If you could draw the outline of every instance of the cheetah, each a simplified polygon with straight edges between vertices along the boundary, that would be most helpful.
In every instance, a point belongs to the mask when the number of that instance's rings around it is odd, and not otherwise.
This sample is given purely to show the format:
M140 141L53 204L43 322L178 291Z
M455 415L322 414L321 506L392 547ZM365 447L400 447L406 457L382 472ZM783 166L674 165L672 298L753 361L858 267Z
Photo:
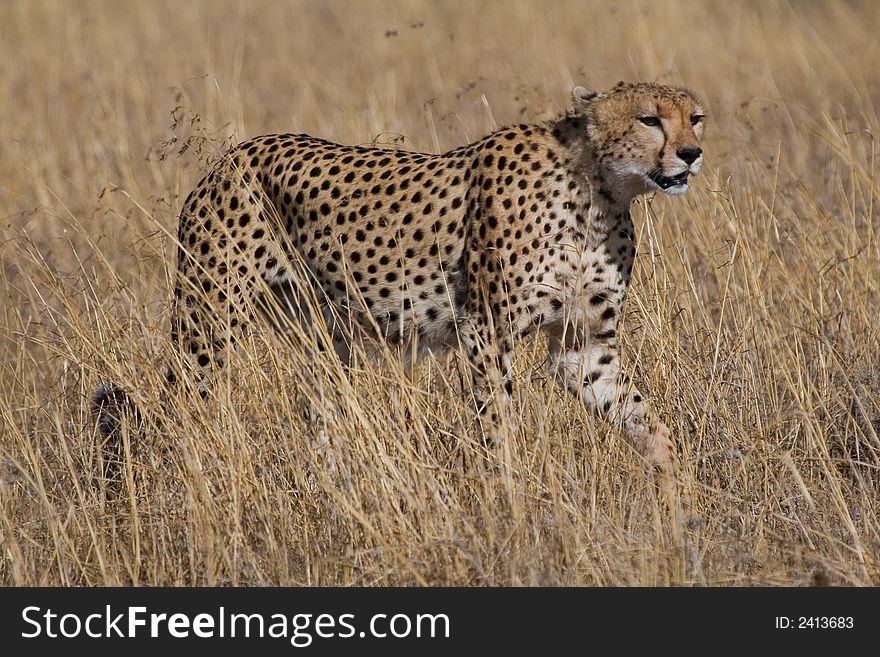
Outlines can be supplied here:
M364 146L342 145L303 134L272 134L245 141L227 153L189 194L180 213L178 269L174 293L171 336L187 363L186 377L204 396L224 362L228 348L246 328L269 289L279 296L299 321L314 321L302 299L303 282L313 293L339 357L347 363L354 339L368 335L402 347L404 353L436 353L455 346L465 351L471 365L475 411L482 427L502 420L512 391L511 364L515 343L541 330L548 336L550 374L593 412L624 431L620 432L657 470L671 470L675 458L668 428L649 411L646 400L620 368L618 324L633 265L635 247L630 205L634 198L645 193L683 194L702 166L703 107L692 92L655 83L620 83L602 94L575 87L571 109L549 121L505 127L473 143L439 155ZM100 430L108 438L118 430L125 412L138 413L125 391L110 382L97 388L91 403Z

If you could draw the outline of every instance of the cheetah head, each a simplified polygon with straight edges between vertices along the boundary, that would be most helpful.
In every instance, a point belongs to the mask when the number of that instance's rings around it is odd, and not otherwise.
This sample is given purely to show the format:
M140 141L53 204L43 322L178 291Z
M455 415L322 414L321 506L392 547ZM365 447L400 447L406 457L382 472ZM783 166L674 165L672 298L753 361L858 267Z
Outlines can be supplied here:
M607 183L622 195L631 197L653 191L674 195L684 194L688 188L689 176L699 174L703 159L700 145L706 116L698 101L690 91L652 83L621 83L606 93L589 93L582 87L576 87L573 94L576 111L585 117L589 142Z

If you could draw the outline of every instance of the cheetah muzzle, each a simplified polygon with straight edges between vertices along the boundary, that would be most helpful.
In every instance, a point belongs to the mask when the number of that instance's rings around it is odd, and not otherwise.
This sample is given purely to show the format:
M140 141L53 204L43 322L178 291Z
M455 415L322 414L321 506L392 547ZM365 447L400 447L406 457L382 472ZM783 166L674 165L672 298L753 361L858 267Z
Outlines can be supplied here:
M663 176L660 169L654 169L649 173L649 177L661 190L669 192L670 188L677 187L687 188L689 172L688 170L674 176Z
M187 376L169 376L169 381L190 381L203 396L224 366L227 349L253 320L244 309L258 308L266 289L275 290L285 301L294 322L311 322L319 312L329 328L334 351L347 363L354 340L382 338L408 355L460 348L471 362L474 407L487 436L510 414L512 352L516 343L542 330L549 339L549 371L555 380L615 427L655 468L670 469L675 457L667 427L649 411L647 402L620 367L618 326L635 256L635 233L629 206L636 196L651 192L680 195L701 166L704 113L692 92L652 83L620 84L603 94L575 88L571 110L549 121L505 127L473 143L440 155L340 144L301 134L264 135L235 146L213 167L188 196L180 213L177 270L172 316L172 341L182 349ZM102 384L93 397L93 408L102 434L114 436L125 418L140 418L129 397L113 384ZM295 290L308 286L319 308L304 308Z

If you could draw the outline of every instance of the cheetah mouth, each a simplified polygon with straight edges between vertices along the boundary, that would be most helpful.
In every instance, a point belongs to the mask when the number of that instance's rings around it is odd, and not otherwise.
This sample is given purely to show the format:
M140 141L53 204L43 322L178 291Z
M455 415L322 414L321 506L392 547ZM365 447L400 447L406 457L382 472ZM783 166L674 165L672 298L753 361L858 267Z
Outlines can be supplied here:
M655 169L650 172L648 177L662 190L669 190L675 188L687 187L689 172L687 169L681 173L674 176L663 176L659 169Z

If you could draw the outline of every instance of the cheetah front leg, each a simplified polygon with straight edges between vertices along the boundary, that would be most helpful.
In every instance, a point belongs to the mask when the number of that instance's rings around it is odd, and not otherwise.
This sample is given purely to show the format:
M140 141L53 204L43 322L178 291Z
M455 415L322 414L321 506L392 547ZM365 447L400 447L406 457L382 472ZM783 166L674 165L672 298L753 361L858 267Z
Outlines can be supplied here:
M589 409L612 424L624 427L626 440L658 470L669 473L673 471L675 459L668 428L660 421L651 417L646 402L629 378L620 372L620 363L615 331L607 329L603 331L594 331L586 335L571 329L567 332L549 334L550 371L558 383L580 398Z
M511 397L513 388L511 372L512 358L512 343L508 340L496 340L488 323L476 320L464 323L459 332L460 341L470 363L472 376L472 393L478 419L478 427L487 445L498 444L498 433L505 425L515 433L517 429Z

